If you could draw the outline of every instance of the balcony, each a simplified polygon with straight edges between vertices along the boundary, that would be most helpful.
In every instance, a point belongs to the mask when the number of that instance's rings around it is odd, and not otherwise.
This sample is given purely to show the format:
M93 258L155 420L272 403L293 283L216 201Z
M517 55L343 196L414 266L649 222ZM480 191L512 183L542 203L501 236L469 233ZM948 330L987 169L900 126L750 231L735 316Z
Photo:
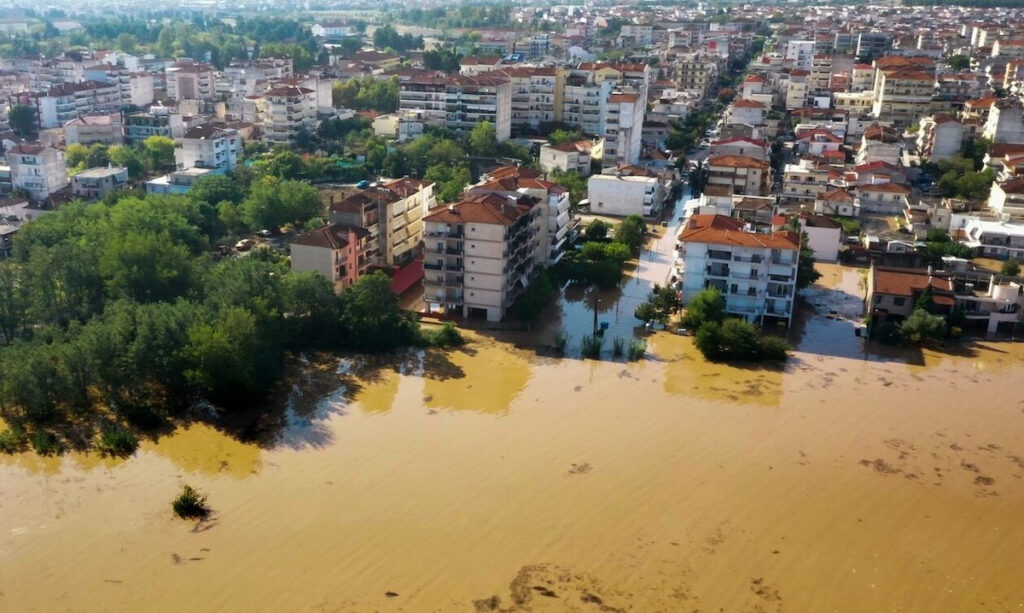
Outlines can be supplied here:
M732 257L730 252L724 251L714 250L710 250L706 253L708 258L714 260L731 261Z
M726 278L730 276L730 270L728 266L716 265L710 265L706 267L706 275L713 277L719 277Z

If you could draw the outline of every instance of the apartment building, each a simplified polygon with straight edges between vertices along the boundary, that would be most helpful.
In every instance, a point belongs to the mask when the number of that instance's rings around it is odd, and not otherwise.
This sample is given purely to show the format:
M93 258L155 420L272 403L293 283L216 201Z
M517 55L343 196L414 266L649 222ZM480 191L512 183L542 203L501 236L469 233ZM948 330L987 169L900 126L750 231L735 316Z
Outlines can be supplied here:
M706 161L707 185L722 185L728 187L735 194L754 196L767 196L771 191L772 182L770 164L766 161L757 159L753 157L740 155L722 155L709 157Z
M760 126L764 124L765 115L767 110L765 104L756 100L741 98L733 102L729 114L729 122L735 124L755 126Z
M48 146L33 142L23 142L9 149L7 153L7 157L10 167L12 187L16 190L22 189L34 200L39 201L44 200L68 185L67 169L63 152Z
M133 145L139 144L149 137L157 135L175 139L180 138L184 135L186 127L182 115L169 108L160 106L152 106L148 112L137 112L125 114L123 118L123 130L126 144Z
M218 127L209 124L190 128L178 142L181 146L175 149L175 161L178 169L197 168L208 168L222 173L234 170L242 153L242 140L237 130Z
M107 145L121 145L124 141L121 113L98 115L88 115L72 119L63 125L65 142L67 145L78 144L86 145L96 143Z
M198 168L194 167L175 171L163 176L148 180L145 185L147 194L184 194L188 192L197 180L204 176L214 173L214 170L206 168Z
M366 246L368 234L365 229L338 223L331 223L319 228L298 235L290 242L291 270L297 272L315 272L327 278L335 287L339 291L354 284L367 270Z
M565 73L554 68L538 67L516 67L501 69L498 73L509 79L511 91L511 133L518 135L539 133L542 125L553 123L560 116L563 102Z
M263 140L270 144L293 144L301 132L312 134L317 128L317 107L315 91L311 89L293 86L281 86L270 90L265 94L266 111L263 129Z
M613 86L611 81L596 83L589 81L585 75L571 76L566 77L561 120L570 125L578 126L584 133L594 135L603 135L607 114L608 98L611 94Z
M645 216L657 214L661 209L665 195L665 190L656 173L630 172L615 168L591 176L588 180L588 197L592 212L599 215L619 216L623 217L635 214Z
M810 71L813 65L814 51L815 44L813 40L791 40L786 44L785 58L793 61L794 68Z
M557 145L545 144L541 146L539 160L540 167L546 172L551 172L557 169L563 172L575 171L585 178L591 174L592 151L595 144L589 140L578 141L563 143Z
M154 103L154 84L153 75L146 73L137 73L130 71L123 67L113 66L109 64L100 64L86 67L84 71L85 79L117 86L118 88L122 107L132 106L144 107Z
M321 189L321 199L328 208L331 222L366 230L364 254L368 265L399 267L407 264L421 252L423 240L423 217L437 205L433 190L433 183L407 178L397 178L383 181L343 198L334 188Z
M176 101L187 100L200 100L205 101L214 100L216 96L216 80L214 67L208 64L188 62L179 62L165 69L166 89L169 98Z
M679 86L681 90L691 93L701 98L706 98L713 94L713 90L723 69L722 59L714 55L700 52L686 54L679 57L676 64Z
M484 174L478 183L466 189L466 196L494 193L502 196L519 198L523 194L537 199L537 206L541 208L537 234L542 250L538 252L538 262L550 265L558 262L564 254L565 249L575 237L579 224L578 218L572 213L568 191L564 188L548 181L536 171L519 166L501 166Z
M922 159L931 161L948 160L952 158L960 152L964 129L963 125L949 114L943 112L921 118L917 138L918 154Z
M511 134L512 100L512 85L505 76L489 75L475 76L454 76L447 79L445 86L445 127L456 132L469 132L479 123L487 121L494 125L498 142L507 140Z
M912 189L899 183L861 184L856 187L857 205L861 213L903 216L910 205L908 200Z
M783 177L782 204L801 206L811 209L815 201L831 189L829 184L832 168L826 163L821 163L812 159L802 159L794 164L786 164L784 168Z
M97 200L118 189L125 187L128 182L128 170L123 167L98 167L85 170L71 176L71 184L73 196L86 200Z
M919 298L927 289L931 295L934 306L941 312L948 313L955 304L954 286L950 274L935 271L872 266L867 277L867 303L873 326L885 321L898 323L911 315Z
M988 207L993 213L1014 218L1024 218L1024 176L1018 176L1002 182L993 182L988 201Z
M892 36L888 34L880 32L862 32L857 35L857 40L855 52L857 59L862 62L870 62L874 59L883 55L892 45Z
M642 145L644 113L646 108L646 99L635 93L613 92L608 96L603 134L604 144L604 153L601 164L607 168L627 164L634 164L639 161Z
M442 74L432 73L424 73L400 80L399 91L399 108L401 113L416 113L427 125L444 126L446 117L446 87L448 78Z
M867 128L862 135L860 146L855 159L858 166L875 162L883 162L898 167L902 162L904 143L900 132L890 127L874 124Z
M807 100L810 82L810 75L809 71L801 69L794 69L789 73L788 77L785 81L785 110L796 110L804 108L807 104Z
M683 284L683 300L686 304L695 294L709 287L717 288L725 299L726 314L760 322L770 319L791 324L796 294L796 278L800 238L797 233L789 231L762 233L750 231L747 223L741 219L715 214L698 214L690 217L678 237L680 245L680 256L684 261Z
M936 94L935 83L935 63L933 59L924 57L887 56L874 61L875 77L873 88L874 96L872 114L878 119L892 122L899 127L906 127L917 123L921 117L929 114L932 101Z
M68 83L54 86L43 95L38 96L34 100L38 112L39 126L44 129L59 127L71 120L82 115L112 113L120 111L122 105L118 86L92 81L77 83Z
M1024 104L1019 96L1015 95L995 100L992 104L983 131L982 136L994 142L1015 144L1024 143Z
M457 203L434 210L425 217L424 299L429 308L468 317L483 317L490 321L500 321L514 301L528 286L543 253L537 234L541 223L541 210L536 199L525 195L518 197L487 193L468 197Z

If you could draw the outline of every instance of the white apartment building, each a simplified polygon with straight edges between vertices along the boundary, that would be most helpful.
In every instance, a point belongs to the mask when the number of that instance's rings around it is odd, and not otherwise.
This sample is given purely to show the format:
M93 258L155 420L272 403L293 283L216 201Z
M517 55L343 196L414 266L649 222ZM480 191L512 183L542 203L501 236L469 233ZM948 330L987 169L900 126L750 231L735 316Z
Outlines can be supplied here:
M235 169L242 152L242 140L236 130L220 128L208 124L192 128L186 132L179 142L181 146L175 149L175 161L178 169L197 168L206 168L221 172L229 172Z
M1019 96L1011 96L1006 98L999 99L992 103L982 136L994 142L1017 144L1024 143L1024 104Z
M588 180L588 197L592 212L599 215L619 216L623 217L634 214L649 216L659 211L664 199L664 188L658 178L653 176L633 176L617 173L611 174L598 174L590 176Z
M38 143L24 142L13 147L6 153L11 171L12 188L24 190L33 200L44 200L54 193L62 189L68 185L67 169L63 152Z
M783 231L768 233L756 233L748 230L746 222L740 219L714 214L691 216L679 235L680 255L684 262L683 283L683 300L686 304L695 294L709 287L716 287L726 300L725 313L752 321L763 322L767 319L783 320L791 324L796 294L796 279L800 238L795 232Z
M424 74L401 80L399 87L399 111L403 114L414 114L420 117L427 125L444 126L446 117L446 89L447 77L436 74Z
M1019 176L1006 181L993 183L988 200L988 208L997 215L1004 215L1014 218L1024 218L1024 176Z
M88 114L107 114L120 111L121 107L120 93L117 85L106 84L93 81L57 85L49 89L46 94L36 98L40 127L45 129L59 127L74 118Z
M509 79L511 91L511 131L516 134L533 134L538 133L542 125L554 122L561 111L562 97L564 90L564 74L555 68L537 67L515 67L501 69L498 73Z
M813 207L814 202L830 190L829 181L831 169L828 164L821 164L811 159L802 159L794 164L788 164L784 165L782 199L784 204L805 206L809 209Z
M535 268L544 255L537 235L543 220L536 199L525 195L518 197L488 193L469 197L457 203L434 210L425 219L424 254L424 299L430 309L458 314L464 317L484 317L489 321L500 321L514 301L531 283Z
M148 112L127 113L123 117L125 142L130 145L138 144L151 136L158 135L176 139L180 138L184 135L186 128L182 115L170 108L159 106L152 106Z
M154 83L152 74L133 72L123 67L114 66L104 63L84 68L85 79L118 86L122 106L146 107L154 102Z
M485 74L477 76L454 76L449 78L445 85L445 114L444 127L457 132L469 132L479 123L486 121L493 123L499 143L506 140L511 136L512 102L512 88L508 79L503 76Z
M286 144L293 143L301 131L311 134L317 129L317 105L315 92L307 88L291 86L282 86L270 90L265 94L266 110L263 132L263 141L272 144Z
M200 63L179 62L165 69L167 95L170 99L178 101L185 100L213 100L216 95L216 86L215 69L211 65Z
M934 161L951 159L960 152L963 136L964 128L962 124L946 112L924 117L920 120L917 140L918 154L922 159Z
M546 172L551 172L557 169L565 172L574 171L585 177L589 176L591 172L592 151L595 145L592 141L580 141L563 143L558 145L545 144L541 146L539 160L540 168Z
M605 168L628 164L634 164L639 161L642 145L642 133L646 100L635 93L614 92L608 96L604 134L604 152L602 163Z
M814 53L814 48L815 44L813 40L794 40L788 42L786 47L785 58L793 60L795 68L810 71L813 65Z

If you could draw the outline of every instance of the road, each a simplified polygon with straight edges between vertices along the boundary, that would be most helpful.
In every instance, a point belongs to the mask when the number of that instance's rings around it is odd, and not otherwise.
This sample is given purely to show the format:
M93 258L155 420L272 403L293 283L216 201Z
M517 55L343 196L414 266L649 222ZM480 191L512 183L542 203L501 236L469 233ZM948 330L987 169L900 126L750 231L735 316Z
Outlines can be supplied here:
M685 185L681 194L675 205L672 215L666 227L657 226L658 237L650 240L640 254L637 269L631 275L651 287L656 283L662 285L666 283L672 273L676 256L675 248L678 234L681 228L685 202L691 198L689 185Z

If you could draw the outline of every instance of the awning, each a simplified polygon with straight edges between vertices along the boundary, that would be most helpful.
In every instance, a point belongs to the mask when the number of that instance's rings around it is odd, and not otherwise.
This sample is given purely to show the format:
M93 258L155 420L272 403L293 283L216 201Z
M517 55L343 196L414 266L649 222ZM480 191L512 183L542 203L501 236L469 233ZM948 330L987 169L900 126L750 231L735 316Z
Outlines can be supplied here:
M391 279L391 288L393 292L400 295L424 278L423 259L417 259L398 271Z

